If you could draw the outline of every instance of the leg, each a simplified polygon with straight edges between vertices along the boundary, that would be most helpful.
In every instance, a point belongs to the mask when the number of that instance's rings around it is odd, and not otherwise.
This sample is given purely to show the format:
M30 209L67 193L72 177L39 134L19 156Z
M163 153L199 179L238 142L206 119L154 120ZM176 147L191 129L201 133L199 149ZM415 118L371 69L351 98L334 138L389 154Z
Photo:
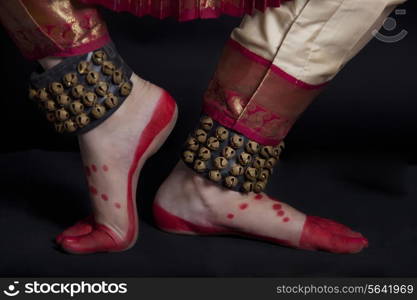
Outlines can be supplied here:
M93 209L92 215L79 222L57 237L57 241L65 251L81 254L105 251L121 251L133 246L138 233L138 225L136 205L136 188L140 170L148 158L157 151L169 134L175 123L177 111L175 102L164 90L132 74L131 79L133 87L129 95L113 114L98 126L78 136L83 163ZM26 57L39 60L44 69L50 71L62 67L71 56L77 57L108 44L109 39L105 25L93 7L76 4L72 1L53 1L24 0L1 2L0 18ZM70 104L61 102L67 98L58 98L63 94L48 96L50 100L44 101L39 93L40 89L34 90L34 100L39 102L40 106L51 110L46 114L59 130L62 124L75 124L81 128L83 119L78 119L79 113ZM69 99L87 107L89 103L85 92L77 100L73 90L68 90ZM88 77L77 70L72 70L78 77L78 83ZM105 76L102 66L91 64L90 67L100 68L99 75L102 80ZM86 89L97 91L95 84L85 85ZM64 74L53 80L61 82ZM63 123L56 122L58 118L62 118ZM95 103L93 107L105 107ZM103 99L107 99L110 94L105 94ZM66 22L67 17L72 22ZM54 92L49 88L48 93Z
M301 0L285 3L281 8L268 10L265 14L259 13L253 17L246 17L241 26L235 30L224 52L215 75L204 98L203 113L231 132L235 132L264 146L275 146L280 143L296 120L331 79L339 72L343 65L361 49L371 38L371 31L379 26L398 1L318 1ZM204 170L199 169L201 165L214 169L214 173L207 173L213 181L223 180L226 175L218 165L211 166L211 158L206 158L200 148L210 148L212 154L218 153L205 140L204 134L200 131L191 135L184 158L185 163L180 162L158 191L154 205L154 213L157 224L163 229L172 232L186 234L234 234L271 241L280 244L303 249L328 251L338 253L357 253L368 245L368 241L360 234L341 224L322 218L309 216L266 194L228 190L192 170L193 167L204 174ZM255 166L259 161L254 161L252 166L261 170L267 170ZM255 177L252 187L258 184ZM225 180L222 185L231 185ZM208 137L214 132L207 131ZM245 180L254 180L247 176ZM205 129L203 123L200 128Z

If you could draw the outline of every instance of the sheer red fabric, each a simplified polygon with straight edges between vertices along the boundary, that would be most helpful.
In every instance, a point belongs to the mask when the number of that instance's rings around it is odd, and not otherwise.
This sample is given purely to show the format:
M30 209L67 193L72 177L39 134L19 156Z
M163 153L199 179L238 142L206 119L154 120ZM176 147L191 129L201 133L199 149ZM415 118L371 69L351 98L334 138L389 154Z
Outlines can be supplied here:
M324 85L312 86L302 82L281 70L271 62L257 55L231 39L225 47L214 75L204 96L203 112L225 126L231 128L264 145L276 145L283 140L297 119L322 90Z

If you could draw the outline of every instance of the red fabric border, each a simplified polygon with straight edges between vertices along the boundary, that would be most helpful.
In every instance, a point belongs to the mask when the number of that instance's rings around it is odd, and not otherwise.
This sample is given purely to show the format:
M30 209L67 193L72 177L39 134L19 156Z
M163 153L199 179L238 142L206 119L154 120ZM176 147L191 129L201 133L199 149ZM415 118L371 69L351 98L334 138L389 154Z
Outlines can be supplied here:
M271 71L285 79L289 82L301 88L311 90L318 89L328 84L328 82L316 85L313 85L300 80L288 73L272 63L272 62L249 50L233 39L229 39L228 44L235 49L248 58L258 63L267 67L270 67Z

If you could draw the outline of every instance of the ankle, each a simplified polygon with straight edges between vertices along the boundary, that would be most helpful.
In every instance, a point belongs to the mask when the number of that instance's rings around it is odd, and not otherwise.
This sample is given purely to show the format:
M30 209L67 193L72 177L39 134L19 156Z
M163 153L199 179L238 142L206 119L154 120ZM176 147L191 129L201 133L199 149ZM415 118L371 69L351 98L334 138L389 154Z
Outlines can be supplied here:
M184 168L185 174L182 180L183 184L183 190L189 203L189 207L193 207L194 210L204 214L207 220L211 220L212 223L217 223L218 218L224 214L224 207L225 201L228 201L232 199L239 199L242 195L239 193L222 187L217 184L210 181L190 169L181 162L182 167Z
M198 187L195 182L198 176L198 175L191 171L180 161L176 166L170 175L160 187L155 198L155 204L169 211L174 214L180 214L186 211L191 211L195 213L205 211L207 206L205 199L201 197Z

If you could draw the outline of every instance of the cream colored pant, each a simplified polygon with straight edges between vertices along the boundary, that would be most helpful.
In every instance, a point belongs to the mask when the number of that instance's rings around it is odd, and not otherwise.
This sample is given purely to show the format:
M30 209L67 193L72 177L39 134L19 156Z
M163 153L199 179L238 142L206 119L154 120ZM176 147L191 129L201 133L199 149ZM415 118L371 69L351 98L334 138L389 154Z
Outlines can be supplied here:
M311 85L316 85L324 83L332 79L352 57L356 55L372 38L372 31L380 28L386 18L398 4L405 2L405 0L296 0L285 2L278 8L270 8L264 13L257 13L253 16L246 16L240 26L231 34L233 39L256 54L272 62L282 70L299 80Z

